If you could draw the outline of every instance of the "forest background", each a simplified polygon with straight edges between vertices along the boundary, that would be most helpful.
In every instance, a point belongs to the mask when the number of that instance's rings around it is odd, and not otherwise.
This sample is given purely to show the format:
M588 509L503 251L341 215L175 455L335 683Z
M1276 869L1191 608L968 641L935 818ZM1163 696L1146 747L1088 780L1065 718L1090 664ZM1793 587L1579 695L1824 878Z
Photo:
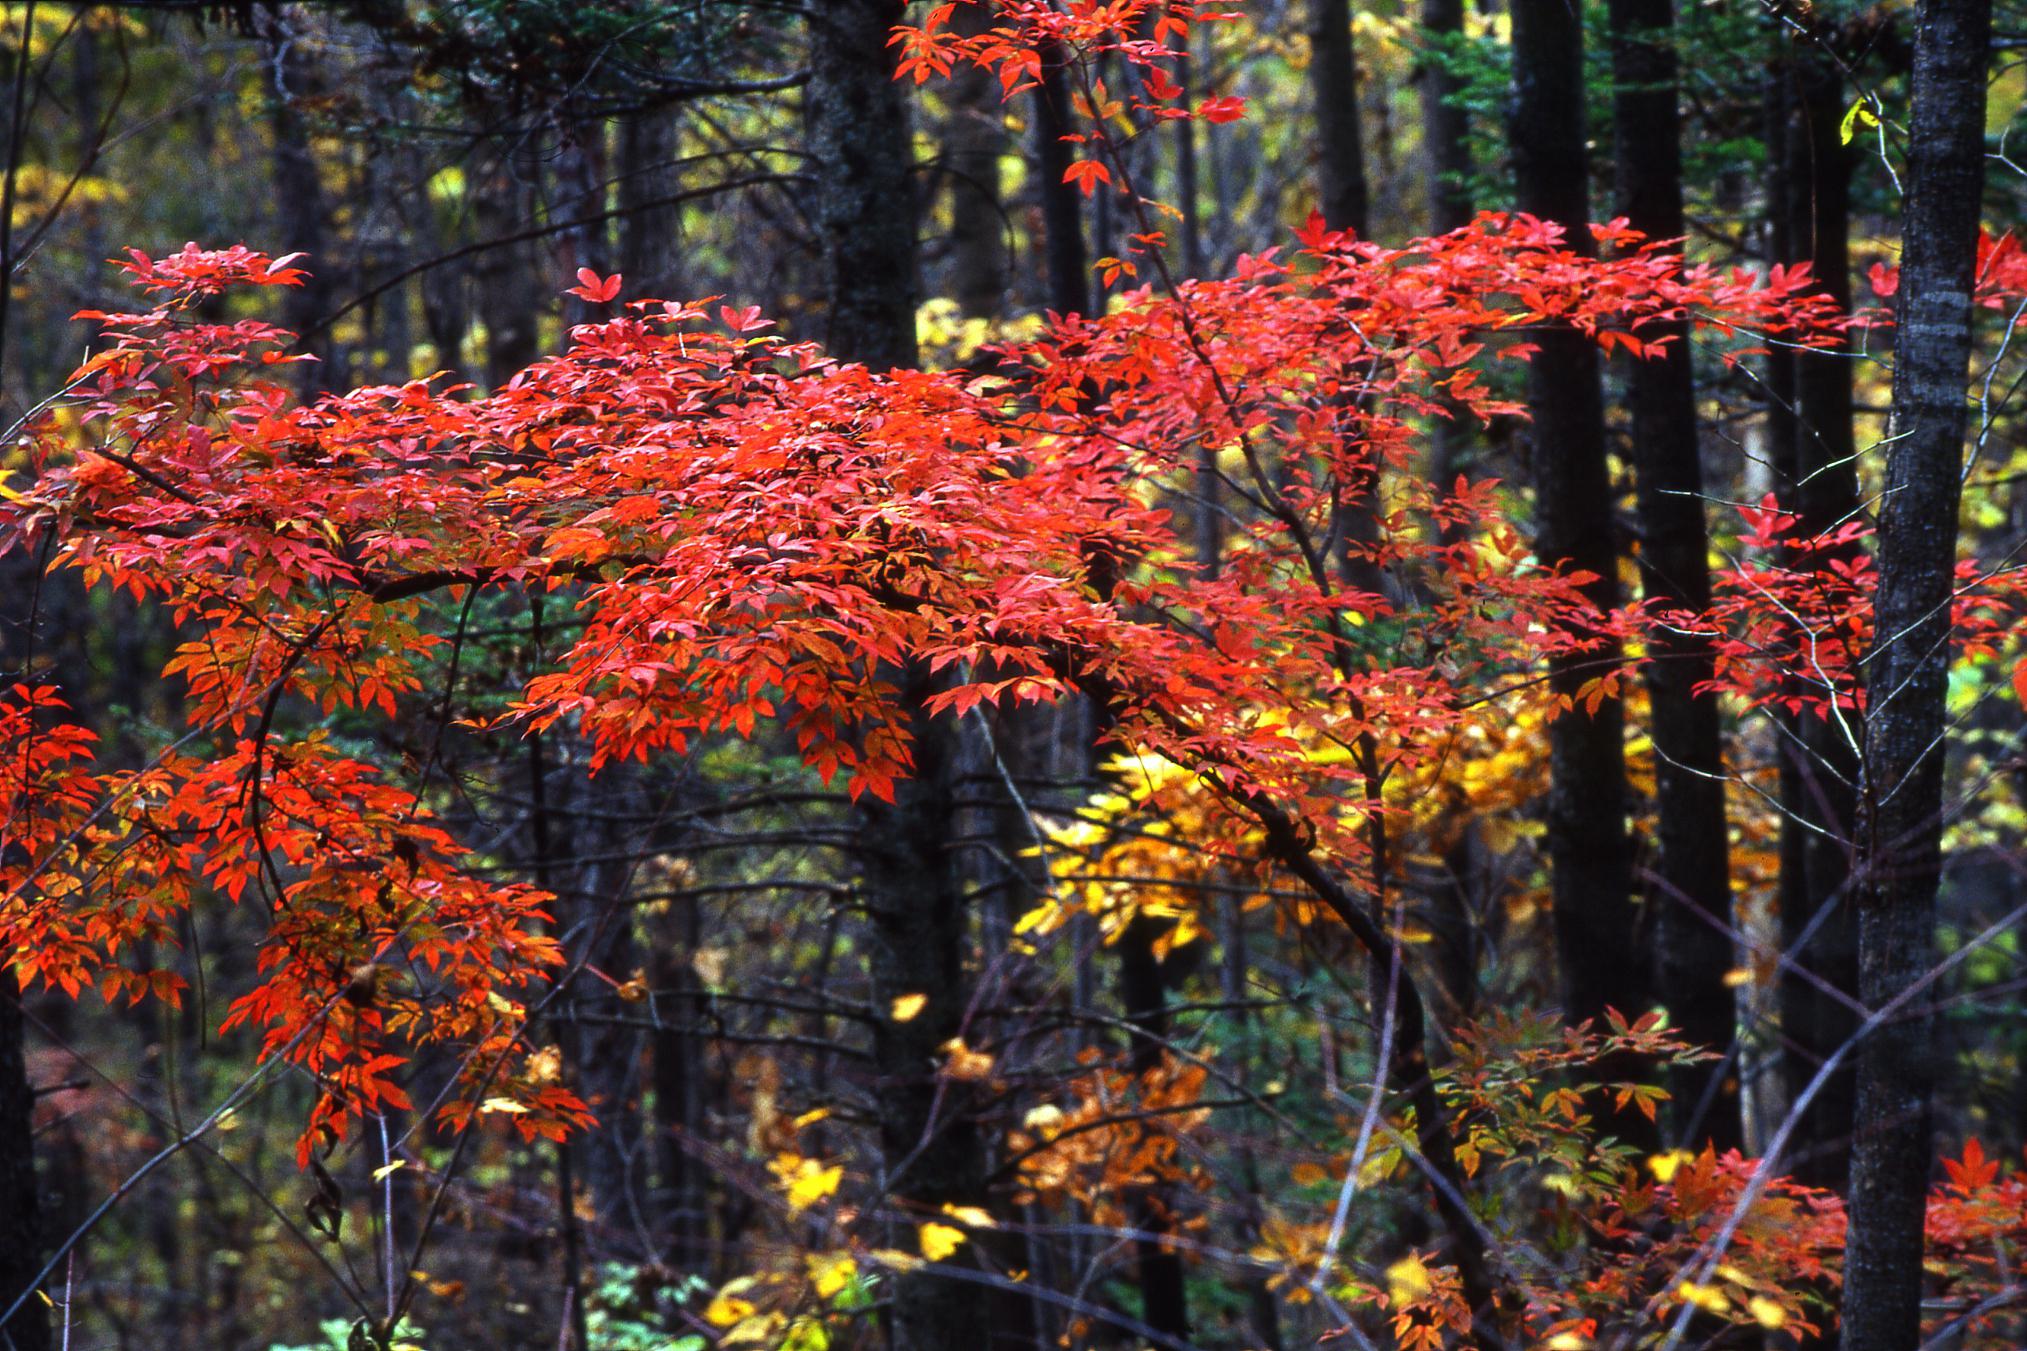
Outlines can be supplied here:
M10 433L4 487L7 973L0 985L0 1328L14 1346L572 1348L1075 1346L2016 1346L2027 1342L2020 639L2020 174L2007 147L2027 90L2022 16L1976 4L1310 4L362 3L7 5L0 367Z

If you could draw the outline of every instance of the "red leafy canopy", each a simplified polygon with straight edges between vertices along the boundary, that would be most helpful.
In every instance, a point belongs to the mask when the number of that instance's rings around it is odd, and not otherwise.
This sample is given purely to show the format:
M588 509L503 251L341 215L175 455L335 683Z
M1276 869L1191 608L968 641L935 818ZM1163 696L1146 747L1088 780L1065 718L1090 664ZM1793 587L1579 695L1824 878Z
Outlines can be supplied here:
M1347 800L1379 813L1372 775L1333 748L1373 745L1380 776L1433 755L1468 693L1632 622L1591 612L1574 577L1533 566L1484 484L1439 497L1412 479L1371 551L1379 564L1426 573L1430 608L1418 641L1348 657L1347 623L1388 614L1384 598L1340 589L1325 566L1347 486L1411 452L1415 418L1515 411L1485 390L1476 362L1525 356L1527 328L1553 322L1643 345L1658 320L1687 316L1718 331L1827 322L1804 288L1694 270L1621 232L1619 257L1592 260L1529 217L1486 216L1464 230L1392 251L1311 227L1297 264L1247 257L1232 280L1131 296L1102 320L1070 319L1005 357L1018 382L840 365L773 337L756 311L639 300L486 397L424 381L354 390L299 407L265 373L289 336L256 321L205 322L198 304L230 286L291 284L296 271L243 248L129 263L161 309L99 316L109 345L81 371L82 440L49 419L34 430L35 483L0 506L0 539L53 538L56 564L170 610L189 638L168 665L212 751L93 777L84 733L57 727L49 691L17 692L0 727L11 753L9 888L0 933L31 980L174 998L174 981L123 969L140 940L173 943L176 915L204 893L257 901L272 913L255 985L230 1010L324 1085L303 1151L409 1095L394 1077L417 1045L444 1041L465 1049L446 1116L462 1123L496 1100L524 1133L558 1133L585 1111L527 1061L525 994L558 963L538 891L489 880L398 777L314 730L283 735L272 713L284 696L394 718L422 689L443 640L431 597L475 588L569 592L583 623L554 664L530 677L512 722L574 725L602 763L781 725L816 772L884 798L911 765L908 718L888 673L910 661L942 674L935 709L1048 698L1072 684L1111 692L1120 742L1161 753L1241 804L1260 795L1285 805L1352 869L1364 848ZM1247 529L1215 581L1174 562L1188 555L1160 501L1207 448L1278 505ZM1478 522L1486 547L1424 544L1416 514ZM617 278L583 277L581 298L613 300ZM359 1001L359 971L401 969Z

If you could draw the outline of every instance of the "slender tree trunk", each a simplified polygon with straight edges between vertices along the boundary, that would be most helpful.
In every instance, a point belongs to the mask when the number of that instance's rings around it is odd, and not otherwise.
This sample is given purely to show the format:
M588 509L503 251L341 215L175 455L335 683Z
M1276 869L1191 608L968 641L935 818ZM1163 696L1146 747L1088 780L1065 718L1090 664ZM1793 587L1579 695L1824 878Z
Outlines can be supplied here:
M681 189L681 170L674 162L679 152L678 114L674 109L658 108L644 111L623 122L618 139L619 264L629 295L679 300L683 283L681 271L682 206L665 200Z
M1857 921L1848 890L1859 769L1856 739L1850 720L1806 714L1792 722L1794 736L1784 744L1784 800L1792 838L1785 836L1781 939L1787 955L1802 968L1784 979L1781 999L1787 1087L1793 1099L1856 1028ZM1810 260L1825 292L1840 308L1849 306L1849 201L1852 155L1838 133L1845 100L1842 78L1831 55L1820 46L1828 34L1795 43L1786 105L1784 230L1791 261ZM1796 513L1806 534L1830 531L1858 511L1851 359L1838 353L1796 352L1793 357L1791 476L1777 489L1785 506ZM1847 1179L1856 1067L1847 1065L1823 1084L1801 1124L1794 1173L1813 1185L1842 1189ZM1787 875L1790 854L1801 864L1799 876ZM1817 567L1834 561L1818 554Z
M943 177L950 193L949 292L966 316L996 318L1002 310L1007 282L1007 230L1002 199L1000 159L1007 149L1005 110L998 81L987 68L966 66L954 74L946 90L949 111L942 137ZM969 35L989 30L993 18L988 7L961 5L953 18L956 30Z
M1950 621L1973 312L1971 305L1982 189L1990 0L1922 0L1916 16L1891 423L1879 536L1874 651L1870 654L1860 846L1860 990L1866 1006L1877 1011L1906 995L1931 967L1940 865ZM1932 1016L1921 999L1870 1036L1860 1054L1842 1340L1848 1351L1904 1351L1920 1342L1924 1216L1931 1166Z
M1310 73L1313 87L1319 159L1319 208L1327 224L1333 229L1350 229L1363 238L1369 231L1369 199L1363 152L1356 58L1349 0L1312 0Z
M906 16L906 0L832 0L811 9L810 80L805 94L809 144L820 180L814 208L824 248L829 301L827 341L832 354L880 369L913 365L917 359L914 190L912 153L904 88L894 80L890 33Z
M863 888L871 925L874 1008L882 1015L903 995L928 996L921 1010L904 1022L879 1015L872 1044L879 1088L883 1191L900 1218L903 1246L911 1245L910 1225L936 1217L945 1205L982 1204L984 1162L967 1081L940 1075L948 1043L962 1035L968 1000L966 902L948 846L954 831L956 738L951 728L921 712L923 703L938 685L925 666L916 662L895 675L904 705L913 710L915 770L897 786L894 804L864 804L858 812ZM967 1283L922 1270L897 1276L891 1286L890 1325L896 1351L940 1351L975 1338L980 1292Z
M478 255L472 272L478 312L486 331L485 370L488 387L497 390L533 362L538 350L537 312L533 297L538 293L529 246L520 244L489 248ZM533 163L515 163L504 145L497 150L498 157L478 187L475 215L480 241L499 238L525 227L529 220L530 186L520 171L535 172Z
M655 935L652 979L658 1003L652 1057L661 1189L669 1202L664 1224L671 1264L680 1272L709 1273L712 1269L708 1217L708 1171L696 1152L705 1135L708 1088L706 1059L701 1041L705 1001L691 961L701 942L700 899L679 900L680 915L667 920Z
M280 217L275 224L282 234L277 248L306 253L309 277L303 286L284 290L283 326L306 334L330 313L339 263L335 244L326 231L327 208L309 129L295 102L307 95L314 75L299 33L292 28L285 10L271 11L266 42L275 201ZM329 332L307 342L320 360L297 365L297 385L304 395L340 386L347 381L340 354Z
M1077 189L1063 178L1073 159L1069 144L1061 138L1070 131L1070 94L1064 66L1065 55L1060 47L1052 43L1042 50L1043 74L1034 95L1034 151L1044 227L1048 308L1061 315L1088 313L1090 306L1089 262L1083 234L1082 207Z
M1715 672L1709 641L1664 630L1654 637L1647 672L1655 760L1659 848L1647 899L1655 914L1656 985L1673 1021L1692 1041L1725 1054L1736 1051L1735 995L1724 979L1735 963L1720 718L1716 695L1695 693ZM1708 551L1695 389L1687 324L1677 322L1655 332L1669 343L1662 356L1631 363L1632 446L1637 470L1643 588L1650 602L1700 613L1710 602ZM1611 0L1616 185L1619 211L1650 238L1673 239L1685 233L1672 0ZM1743 1145L1737 1058L1677 1071L1672 1086L1676 1134L1692 1146L1707 1138L1721 1151Z
M1138 1276L1143 1303L1142 1318L1150 1328L1185 1342L1190 1335L1183 1264L1179 1250L1163 1237L1173 1230L1169 1189L1159 1186L1136 1189L1127 1206L1135 1227L1147 1236L1135 1240ZM1131 921L1119 940L1120 974L1119 987L1126 1020L1134 1027L1127 1065L1135 1075L1144 1075L1160 1066L1170 1026L1162 967L1154 945L1168 923L1142 914Z
M27 1292L42 1263L41 1204L34 1157L32 1122L34 1095L25 1067L21 991L11 965L12 953L0 953L0 1311L28 1293L11 1320L0 1326L0 1347L11 1340L14 1351L46 1351L51 1346L47 1309L38 1295Z
M1605 697L1588 713L1580 703L1551 724L1551 786L1547 810L1547 841L1566 1016L1571 1022L1602 1021L1608 1007L1633 1017L1651 996L1635 936L1622 701ZM1528 374L1537 516L1536 552L1542 560L1594 574L1586 592L1600 612L1620 604L1612 490L1605 453L1598 351L1591 341L1572 329L1543 331ZM1590 251L1582 30L1576 11L1563 0L1514 0L1512 7L1515 90L1511 132L1520 208L1564 226L1572 249ZM1589 651L1552 662L1549 685L1558 696L1577 701L1590 681L1611 675L1621 661L1617 642L1600 642ZM1610 1116L1610 1130L1643 1144L1656 1138L1644 1118L1630 1110Z
M878 1016L872 1042L881 1112L882 1191L904 1226L934 1217L947 1205L978 1205L983 1199L984 1160L967 1082L940 1074L948 1043L961 1035L968 1002L966 904L950 849L955 830L955 731L923 709L938 682L920 662L890 672L913 733L914 770L896 785L893 803L864 799L855 814L865 906L871 923L871 972L876 1011L885 1012L903 995L926 995L924 1006L907 1020ZM807 94L810 144L819 166L818 219L824 235L831 305L829 332L832 354L878 367L910 366L916 359L911 142L887 37L905 13L902 0L839 0L812 11L812 78ZM925 1269L896 1276L886 1311L894 1351L941 1351L977 1338L978 1293L966 1283Z
M1469 183L1473 167L1468 137L1470 116L1463 102L1464 84L1441 57L1426 58L1420 70L1420 91L1430 214L1429 233L1444 233L1469 223L1475 213ZM1431 44L1445 49L1463 34L1464 0L1423 0L1421 23Z

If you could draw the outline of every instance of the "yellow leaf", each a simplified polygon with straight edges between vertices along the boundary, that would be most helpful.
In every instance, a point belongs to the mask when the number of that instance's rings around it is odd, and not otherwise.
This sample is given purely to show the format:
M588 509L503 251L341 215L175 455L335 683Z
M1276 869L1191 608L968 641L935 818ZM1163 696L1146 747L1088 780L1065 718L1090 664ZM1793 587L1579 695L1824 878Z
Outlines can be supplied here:
M857 1274L856 1262L849 1254L834 1253L809 1256L806 1260L813 1288L820 1299L830 1299L850 1284Z
M1052 1138L1055 1132L1061 1129L1065 1121L1065 1114L1059 1106L1045 1103L1029 1110L1023 1117L1023 1126L1047 1139Z
M703 1314L705 1320L714 1326L728 1328L739 1323L754 1313L756 1307L749 1301L721 1293L710 1302Z
M831 1108L826 1107L810 1110L793 1119L791 1124L792 1128L798 1131L828 1118L831 1114Z
M1757 1323L1764 1327L1771 1329L1781 1328L1787 1320L1786 1313L1779 1304L1763 1296L1752 1296L1747 1303L1748 1311Z
M961 1038L953 1038L942 1046L948 1057L944 1072L957 1079L968 1080L981 1080L990 1076L994 1065L993 1056L970 1049Z
M973 1206L961 1206L947 1203L941 1208L944 1214L974 1228L992 1228L995 1224L993 1217L986 1211L981 1208Z
M783 1185L790 1210L798 1213L837 1191L842 1177L842 1165L822 1166L817 1160L800 1157L792 1153L783 1153L768 1165Z
M1853 141L1856 125L1876 126L1880 121L1867 105L1866 99L1860 97L1849 109L1842 120L1839 131L1841 144L1848 145Z
M395 1160L374 1170L371 1176L374 1181L382 1181L398 1170L406 1166L406 1160Z
M809 1318L800 1318L789 1327L787 1334L780 1344L780 1351L828 1351L831 1345L828 1330L821 1321Z
M1679 1284L1675 1292L1681 1300L1712 1313L1724 1313L1730 1308L1730 1302L1726 1295L1717 1288L1684 1281Z
M931 1222L921 1225L919 1232L919 1246L923 1256L931 1261L941 1261L956 1252L967 1239L963 1231L951 1226Z
M1658 1181L1664 1184L1669 1183L1682 1164L1694 1162L1694 1156L1686 1151L1679 1149L1649 1157L1646 1162L1648 1168Z
M480 1108L482 1114L492 1113L523 1114L529 1110L526 1106L511 1099L500 1097L492 1097L483 1101Z
M1428 1270L1418 1255L1413 1254L1387 1268L1385 1274L1388 1284L1390 1297L1396 1305L1415 1304L1433 1291L1433 1284Z
M911 993L896 997L889 1008L892 1021L899 1023L905 1023L916 1017L926 1005L928 995L921 993Z

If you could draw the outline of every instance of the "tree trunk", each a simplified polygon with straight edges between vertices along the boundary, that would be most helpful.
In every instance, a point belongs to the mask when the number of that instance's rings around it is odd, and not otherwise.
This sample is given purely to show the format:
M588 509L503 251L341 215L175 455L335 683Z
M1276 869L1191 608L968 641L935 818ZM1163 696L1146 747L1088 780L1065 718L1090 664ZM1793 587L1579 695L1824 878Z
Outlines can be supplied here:
M1971 340L1972 304L1983 170L1990 0L1922 0L1916 17L1891 423L1878 546L1875 646L1869 657L1859 890L1861 998L1875 1011L1908 994L1931 966L1940 865L1950 619ZM1924 1215L1931 1165L1932 1017L1920 999L1869 1037L1860 1054L1842 1340L1848 1351L1901 1351L1920 1342Z
M1136 1189L1127 1206L1135 1228L1145 1236L1135 1239L1138 1278L1143 1302L1142 1319L1150 1328L1184 1342L1190 1337L1183 1263L1178 1249L1162 1237L1173 1229L1170 1188L1156 1186ZM1169 1029L1165 980L1154 945L1168 923L1142 914L1131 921L1119 940L1120 974L1119 986L1125 1019L1133 1026L1128 1064L1133 1074L1142 1075L1161 1066Z
M858 810L858 836L865 901L872 927L871 961L876 1022L873 1043L880 1117L883 1192L899 1217L898 1246L913 1247L912 1224L936 1217L945 1205L982 1204L984 1164L968 1083L940 1075L947 1043L961 1036L968 1003L966 902L948 846L954 832L956 738L951 728L920 711L938 683L919 662L895 674L904 705L913 710L915 770L897 785L894 804L865 801ZM976 1338L980 1293L972 1284L925 1270L898 1274L891 1285L889 1314L895 1351L941 1351ZM903 1022L885 1015L896 998L927 995L922 1010Z
M1709 641L1662 630L1653 638L1647 670L1658 809L1658 854L1647 896L1654 915L1657 991L1687 1039L1725 1054L1736 1050L1735 995L1724 979L1735 964L1720 716L1716 696L1694 692L1715 673ZM1688 327L1677 321L1654 333L1670 341L1662 357L1633 361L1630 379L1633 452L1637 470L1643 590L1652 603L1699 612L1709 607L1710 585L1697 410ZM1611 0L1616 188L1619 212L1652 239L1675 239L1685 232L1671 0ZM1721 1151L1743 1145L1737 1059L1729 1053L1724 1060L1680 1070L1672 1077L1673 1122L1679 1141L1693 1147L1707 1138Z
M496 391L534 361L538 348L536 297L542 291L533 275L531 248L523 243L489 248L477 255L472 277L479 315L486 331L486 384ZM536 166L524 160L517 164L504 144L497 149L498 158L480 183L474 212L480 241L498 239L527 226L530 188L521 171L534 172Z
M1319 209L1330 228L1352 230L1363 239L1369 228L1369 201L1362 146L1356 60L1349 0L1313 0L1310 71L1313 88L1319 157Z
M833 0L811 10L810 78L805 101L809 145L819 180L814 210L824 248L829 301L827 342L832 355L881 369L913 365L917 358L914 195L912 152L904 90L895 80L890 31L905 19L906 0Z
M874 1009L882 1015L903 995L925 995L924 1007L906 1021L878 1016L872 1044L881 1111L882 1192L904 1226L939 1215L944 1205L978 1205L983 1199L984 1160L966 1081L941 1075L946 1044L961 1035L968 1003L966 905L950 847L955 831L955 730L923 711L938 683L923 664L911 663L890 673L912 724L914 769L896 784L893 803L862 799L855 828L870 935ZM916 361L912 160L906 112L887 38L906 10L901 0L840 0L812 11L812 78L807 93L808 132L820 175L817 215L824 237L830 298L829 337L832 354L885 369ZM926 1269L896 1275L886 1309L894 1351L940 1351L977 1337L978 1294L970 1285Z
M1420 70L1422 120L1428 178L1429 232L1437 235L1468 224L1474 215L1469 178L1473 168L1468 138L1469 114L1462 101L1464 84L1442 59L1428 59ZM1421 23L1431 44L1448 52L1450 44L1463 36L1464 0L1423 0Z
M327 237L325 200L309 129L295 103L307 95L313 74L298 34L290 29L285 10L272 10L266 39L275 202L279 213L277 251L299 251L308 255L304 265L310 276L301 287L286 288L282 298L283 326L304 335L325 319L331 309L338 266L336 243ZM347 383L341 355L329 333L321 333L304 344L320 359L295 367L298 390L306 396Z
M1605 697L1588 713L1581 703L1552 722L1547 834L1554 916L1568 1021L1602 1021L1608 1007L1632 1017L1649 1002L1648 980L1635 940L1622 701ZM1528 374L1537 516L1536 553L1544 561L1594 574L1586 592L1601 612L1619 605L1612 491L1604 447L1599 361L1593 342L1572 329L1543 331ZM1520 208L1564 226L1572 249L1589 252L1582 30L1576 12L1562 0L1515 0L1512 7L1515 86L1511 136ZM1558 696L1577 701L1590 681L1612 674L1621 658L1616 641L1552 662L1549 685ZM1607 1127L1624 1138L1650 1143L1655 1133L1636 1111L1610 1114Z
M681 205L666 200L682 189L681 170L674 162L679 150L677 111L657 107L640 112L623 123L618 140L619 265L626 282L626 295L681 299Z
M954 74L946 91L949 109L942 145L944 177L950 194L949 293L967 316L995 319L1002 311L1007 281L1007 230L1002 200L1000 160L1007 147L1005 111L998 82L989 68L966 66ZM960 6L954 18L955 31L970 35L989 30L993 18L987 6Z
M1069 112L1071 99L1064 67L1065 55L1059 45L1050 44L1042 49L1043 73L1034 95L1035 157L1044 228L1048 309L1062 315L1087 313L1090 307L1088 255L1083 237L1082 206L1077 189L1063 178L1074 156L1062 137L1070 132Z
M40 1196L34 1160L32 1118L35 1096L25 1068L21 991L11 965L12 953L0 956L0 1032L0 1312L20 1299L20 1308L0 1328L0 1346L11 1340L13 1351L47 1351L51 1344L46 1305L30 1286L41 1265Z
M1856 914L1847 894L1859 772L1855 733L1846 721L1805 714L1793 722L1795 737L1784 745L1785 827L1781 935L1784 951L1806 971L1791 972L1783 982L1781 1000L1787 1087L1792 1100L1856 1028L1857 934ZM1844 107L1842 78L1820 35L1795 43L1785 129L1785 230L1790 262L1810 260L1826 294L1843 309L1850 305L1848 216L1852 155L1837 131ZM1858 511L1852 386L1854 363L1841 353L1794 352L1791 477L1777 489L1784 505L1798 516L1804 533L1827 532ZM1843 1189L1848 1171L1856 1066L1847 1066L1827 1080L1803 1118L1794 1166L1796 1176L1813 1185ZM1790 880L1785 871L1791 855L1801 863L1800 876Z

